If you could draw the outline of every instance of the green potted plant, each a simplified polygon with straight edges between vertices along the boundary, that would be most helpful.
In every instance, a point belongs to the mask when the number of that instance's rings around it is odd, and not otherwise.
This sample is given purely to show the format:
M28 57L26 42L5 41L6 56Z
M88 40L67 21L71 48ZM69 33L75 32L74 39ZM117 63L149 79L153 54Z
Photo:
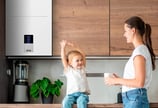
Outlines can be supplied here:
M42 99L42 103L51 103L53 101L53 97L54 95L59 96L60 96L60 91L63 84L63 82L58 79L52 83L50 79L46 77L41 78L43 79L39 79L32 83L31 87L30 88L30 96L35 99L39 98L39 97L41 93ZM49 100L45 100L42 98L44 98L48 99L50 96L51 100L47 101Z

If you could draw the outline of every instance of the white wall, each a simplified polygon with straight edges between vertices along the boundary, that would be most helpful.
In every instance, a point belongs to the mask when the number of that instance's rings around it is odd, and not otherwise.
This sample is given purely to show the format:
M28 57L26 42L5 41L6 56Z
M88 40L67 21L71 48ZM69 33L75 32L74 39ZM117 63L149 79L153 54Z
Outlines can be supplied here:
M57 97L55 97L55 99L54 103L61 103L62 100L65 95L66 91L66 81L65 77L62 76L63 68L61 62L61 60L29 60L30 67L29 76L29 84L30 84L37 79L46 76L52 79L52 81L58 79L58 78L64 82L64 86L62 87L62 91L61 96ZM88 77L88 80L91 91L90 99L90 103L116 103L117 101L117 94L120 90L120 87L118 86L107 86L104 84L103 77ZM120 60L87 60L87 69L89 73L95 73L114 72L121 76L122 76L123 72L124 66L127 61L126 59L122 60L122 59ZM158 102L158 94L157 96L158 91L158 87L156 82L158 82L158 77L157 79L158 73L158 67L153 73L153 78L150 89L148 90L149 100L151 102ZM34 103L38 103L41 101L40 99L36 100L31 99L31 102ZM158 64L158 61L156 61L156 64Z

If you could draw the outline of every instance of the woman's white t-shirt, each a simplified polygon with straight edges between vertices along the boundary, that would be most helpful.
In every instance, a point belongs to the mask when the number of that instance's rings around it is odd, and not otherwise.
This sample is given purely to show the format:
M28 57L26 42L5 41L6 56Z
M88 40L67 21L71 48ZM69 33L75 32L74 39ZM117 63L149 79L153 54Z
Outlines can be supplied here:
M129 58L128 62L127 62L125 67L124 72L123 78L128 79L133 79L135 76L134 61L135 56L140 55L141 55L145 58L146 62L146 67L145 65L146 69L146 74L145 83L143 88L149 89L148 88L152 79L152 64L150 54L148 49L145 45L141 45L137 47L136 47L133 52L131 57ZM137 89L135 88L126 86L122 86L122 92L125 92L130 90Z
M86 76L86 72L84 68L82 69L73 69L72 67L68 66L68 67L65 71L67 72L64 72L67 79L67 90L66 94L71 94L77 92L85 92L89 94L90 92L87 79Z

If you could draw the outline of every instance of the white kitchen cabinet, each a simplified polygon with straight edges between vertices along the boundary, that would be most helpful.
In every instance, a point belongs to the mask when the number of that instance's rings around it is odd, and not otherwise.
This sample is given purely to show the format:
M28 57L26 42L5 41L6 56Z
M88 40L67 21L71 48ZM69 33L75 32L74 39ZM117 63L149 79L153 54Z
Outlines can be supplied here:
M51 56L52 54L52 0L6 0L6 56Z

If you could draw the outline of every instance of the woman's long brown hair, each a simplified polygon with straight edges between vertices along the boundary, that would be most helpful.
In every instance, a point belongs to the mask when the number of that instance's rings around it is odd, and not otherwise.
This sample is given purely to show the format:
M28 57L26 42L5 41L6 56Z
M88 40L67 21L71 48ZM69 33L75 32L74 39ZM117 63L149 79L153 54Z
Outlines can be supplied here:
M137 29L139 33L142 37L144 41L144 43L147 47L150 53L152 62L152 68L154 71L156 67L155 64L156 57L153 50L152 46L151 35L151 30L152 32L150 24L145 24L143 20L139 17L138 16L134 16L130 18L125 21L125 23L129 25L130 28L136 28ZM146 37L143 37L144 36Z

